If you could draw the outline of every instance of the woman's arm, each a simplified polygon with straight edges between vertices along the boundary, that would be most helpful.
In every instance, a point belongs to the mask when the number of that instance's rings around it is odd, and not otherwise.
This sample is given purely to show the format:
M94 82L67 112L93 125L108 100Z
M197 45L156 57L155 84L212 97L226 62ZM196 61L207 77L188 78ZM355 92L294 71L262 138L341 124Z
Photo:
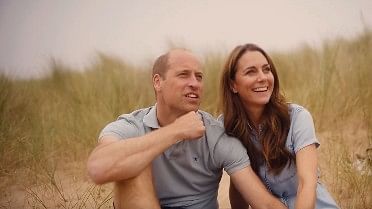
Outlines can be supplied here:
M233 184L233 183L230 179L229 196L230 203L231 205L231 209L249 209L249 206L241 195L238 191Z
M296 162L298 177L298 182L297 195L295 203L295 209L314 209L315 207L316 196L317 178L317 152L315 144L311 144L299 150L296 154Z
M259 209L286 209L283 203L279 202L281 201L275 197L269 192L250 166L234 172L230 176L232 181L235 187L240 193L244 200L252 206L252 208Z

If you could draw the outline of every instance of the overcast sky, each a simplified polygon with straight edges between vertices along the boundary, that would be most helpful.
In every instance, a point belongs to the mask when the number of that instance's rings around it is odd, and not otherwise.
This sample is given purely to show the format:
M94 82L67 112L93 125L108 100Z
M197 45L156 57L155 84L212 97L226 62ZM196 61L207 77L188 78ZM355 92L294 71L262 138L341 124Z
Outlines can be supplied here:
M0 71L23 78L42 74L48 68L48 62L52 58L59 60L75 68L82 68L93 62L97 52L101 52L118 57L138 65L150 62L167 49L171 43L181 44L201 54L210 51L230 51L235 45L248 42L256 43L268 50L289 50L298 46L302 43L306 43L312 46L317 46L324 39L339 36L348 38L359 34L363 29L363 23L372 28L372 0L288 0L257 1L245 0L132 0L20 0L0 0Z

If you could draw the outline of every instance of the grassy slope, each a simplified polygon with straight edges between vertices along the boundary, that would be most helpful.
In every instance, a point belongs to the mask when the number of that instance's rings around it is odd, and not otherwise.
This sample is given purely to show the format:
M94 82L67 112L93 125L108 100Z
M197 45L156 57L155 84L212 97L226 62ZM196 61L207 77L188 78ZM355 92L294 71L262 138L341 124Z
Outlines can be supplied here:
M61 190L55 180L55 173L69 166L66 162L84 162L96 142L96 138L101 128L122 113L129 112L137 108L151 105L154 99L149 70L143 70L111 57L100 55L98 61L83 73L76 72L60 63L52 62L50 76L35 80L12 80L0 75L0 191L6 193L15 182L28 188L33 186L50 185L53 191ZM368 198L372 192L371 176L361 175L353 166L356 153L364 154L365 148L372 146L372 89L370 83L372 79L372 33L368 30L353 40L337 39L325 42L320 50L304 46L290 52L269 52L276 63L281 82L281 87L288 100L302 105L309 109L313 116L321 143L320 156L321 178L343 208L367 208L372 204L372 200ZM218 93L219 71L223 65L225 54L216 54L205 55L205 93L202 109L218 115ZM43 208L43 194L38 190L27 190L30 197L38 207ZM96 194L99 188L87 186L81 196L87 193ZM84 163L76 168L81 171L79 176L84 176ZM77 200L76 206L85 207L85 202ZM65 207L73 208L62 198ZM59 191L59 196L65 196L63 191ZM92 195L98 202L99 197ZM372 169L370 163L368 169ZM93 207L98 207L98 203Z

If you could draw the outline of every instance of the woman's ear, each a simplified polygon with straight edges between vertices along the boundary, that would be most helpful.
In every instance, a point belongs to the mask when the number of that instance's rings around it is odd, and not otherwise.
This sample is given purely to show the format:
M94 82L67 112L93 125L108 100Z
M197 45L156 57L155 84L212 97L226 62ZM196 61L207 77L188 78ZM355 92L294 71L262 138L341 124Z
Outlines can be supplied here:
M238 92L234 86L233 82L230 86L230 90L234 93L236 94Z

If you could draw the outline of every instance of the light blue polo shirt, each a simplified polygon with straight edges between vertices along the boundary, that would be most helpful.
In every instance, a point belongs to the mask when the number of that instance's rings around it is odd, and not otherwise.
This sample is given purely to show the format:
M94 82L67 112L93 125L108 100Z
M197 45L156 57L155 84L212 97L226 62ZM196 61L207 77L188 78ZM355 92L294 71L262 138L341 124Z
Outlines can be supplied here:
M155 188L160 202L162 206L176 207L183 207L186 209L218 209L218 204L217 199L219 182L221 178L223 168L229 175L234 172L249 166L249 159L245 149L239 140L226 135L222 124L217 121L209 114L203 111L198 111L203 121L206 128L204 136L196 140L184 140L170 147L153 161L153 173ZM156 106L138 110L131 113L122 115L115 121L107 125L102 131L99 137L109 135L113 135L121 139L131 138L144 135L152 130L160 128L156 115Z

